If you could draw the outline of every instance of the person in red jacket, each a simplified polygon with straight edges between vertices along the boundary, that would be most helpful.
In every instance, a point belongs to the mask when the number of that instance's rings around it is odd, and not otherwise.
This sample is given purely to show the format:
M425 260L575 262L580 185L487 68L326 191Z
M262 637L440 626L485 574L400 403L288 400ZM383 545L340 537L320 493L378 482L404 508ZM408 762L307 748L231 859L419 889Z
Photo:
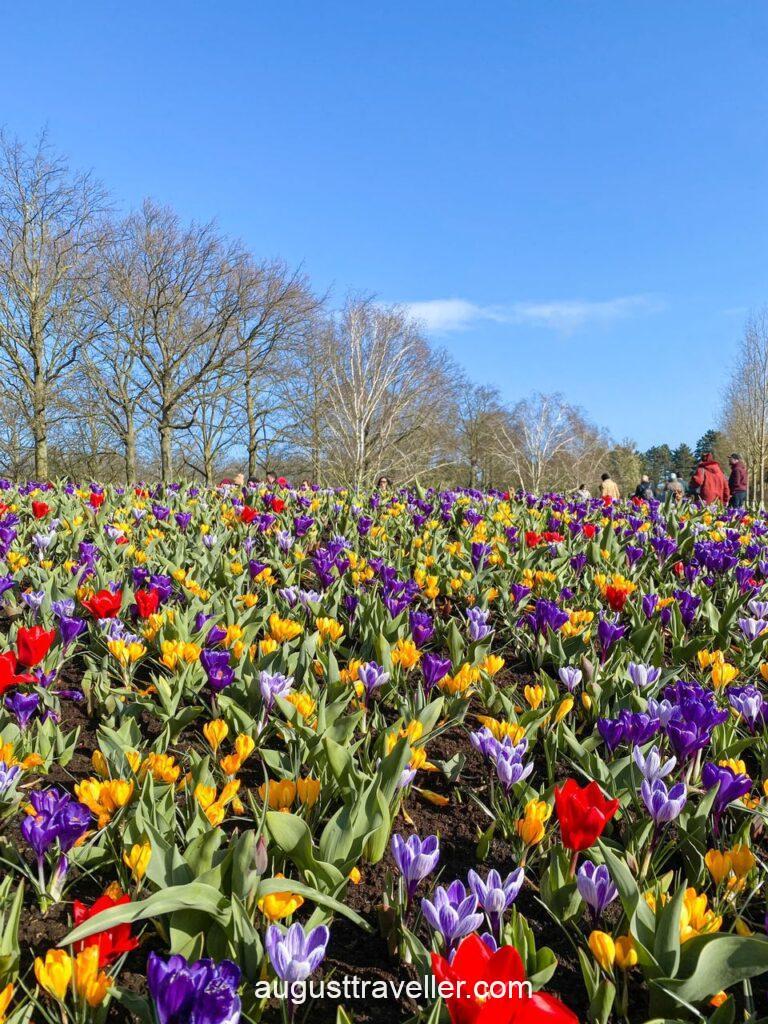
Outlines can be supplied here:
M726 479L720 466L711 453L707 452L702 457L690 481L691 490L698 495L702 502L706 504L719 503L727 504L730 497L730 490Z
M748 474L746 466L738 453L732 453L729 459L729 463L731 470L728 482L731 494L730 503L730 507L739 508L744 508L746 504L748 488Z

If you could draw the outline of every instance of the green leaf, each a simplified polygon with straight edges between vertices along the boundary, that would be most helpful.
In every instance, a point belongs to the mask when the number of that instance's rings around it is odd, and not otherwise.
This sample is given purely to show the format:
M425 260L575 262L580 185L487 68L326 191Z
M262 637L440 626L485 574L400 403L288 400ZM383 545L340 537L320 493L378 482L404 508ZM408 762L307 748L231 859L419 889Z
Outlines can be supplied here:
M661 971L666 975L672 977L676 975L680 959L680 923L685 891L685 887L681 886L670 901L663 907L658 921L653 949L653 953Z
M598 840L599 847L619 893L622 904L633 934L646 949L652 949L654 945L654 936L656 925L655 915L644 899L626 862L615 855L603 840Z
M768 973L768 938L759 936L740 936L733 934L711 934L697 936L683 944L677 978L656 979L657 986L682 1003L696 1003L706 1000L716 993L747 979Z
M225 924L229 917L228 899L211 887L198 882L193 882L185 885L169 887L142 900L121 905L105 910L79 925L66 936L61 945L68 945L120 924L131 923L158 917L181 910L200 910Z

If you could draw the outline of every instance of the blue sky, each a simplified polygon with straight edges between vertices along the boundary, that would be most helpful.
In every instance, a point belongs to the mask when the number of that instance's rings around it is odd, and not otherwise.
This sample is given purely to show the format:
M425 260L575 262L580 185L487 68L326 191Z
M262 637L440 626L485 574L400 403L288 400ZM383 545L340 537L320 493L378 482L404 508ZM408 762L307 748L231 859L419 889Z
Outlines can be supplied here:
M1 4L4 37L0 123L27 139L46 124L52 141L78 166L92 167L126 208L148 194L242 237L256 253L303 263L313 280L340 301L347 289L376 293L385 301L413 303L437 343L446 347L478 381L496 384L510 401L532 390L561 390L618 438L632 436L640 445L695 439L716 420L722 389L747 312L767 301L768 208L768 6L759 0L651 0L362 3L160 2L123 4L72 0L54 5Z

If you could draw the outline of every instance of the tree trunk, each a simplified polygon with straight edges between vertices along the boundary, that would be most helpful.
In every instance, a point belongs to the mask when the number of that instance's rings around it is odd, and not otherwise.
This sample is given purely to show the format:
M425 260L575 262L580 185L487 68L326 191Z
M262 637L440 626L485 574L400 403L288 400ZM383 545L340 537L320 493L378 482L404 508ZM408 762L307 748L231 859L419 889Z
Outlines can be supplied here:
M126 483L130 485L135 483L137 472L137 462L136 439L135 429L133 418L129 416L126 432L124 448L125 472Z
M172 481L173 473L172 446L172 429L171 425L166 418L162 418L159 426L160 442L161 466L161 478L163 483L168 483Z
M212 487L214 483L214 456L210 444L205 443L204 448L204 468L206 485Z

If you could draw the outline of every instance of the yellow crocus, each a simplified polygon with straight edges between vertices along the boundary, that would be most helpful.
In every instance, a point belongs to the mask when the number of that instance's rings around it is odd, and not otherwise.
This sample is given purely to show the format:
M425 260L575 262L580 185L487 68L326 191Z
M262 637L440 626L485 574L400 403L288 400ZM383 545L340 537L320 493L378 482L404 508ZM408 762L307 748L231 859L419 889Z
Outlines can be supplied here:
M123 853L123 862L130 871L135 881L141 881L146 873L151 857L152 848L150 842L145 842L138 844L133 844L131 848Z
M302 633L303 627L298 623L290 619L283 619L277 613L273 613L269 616L268 623L269 633L271 638L275 643L280 644L291 641Z
M0 1024L5 1024L7 1017L7 1011L13 997L15 989L13 983L9 982L0 992Z
M77 955L74 962L73 974L75 991L80 998L85 1000L90 1007L99 1006L103 1001L112 983L112 979L103 971L99 971L99 945L89 945Z
M203 733L206 740L215 753L228 734L229 729L225 721L221 719L217 719L206 723L203 727Z
M615 961L617 965L621 970L626 971L635 966L638 962L638 955L634 943L633 937L628 934L616 938L615 943Z
M616 957L616 948L612 936L605 932L595 930L590 933L588 940L589 947L599 966L607 973L611 973Z
M259 788L259 795L262 802L268 799L269 808L273 810L288 811L295 801L297 793L297 785L293 780L284 779L282 780L271 780L267 783L262 784Z
M39 985L59 1002L63 1001L68 990L73 971L72 959L66 951L57 949L47 950L44 960L39 957L35 958L34 965L35 976ZM98 947L91 947L95 948L98 956Z
M545 688L540 684L534 685L525 685L523 693L527 702L532 709L537 709L543 702L545 695Z
M319 797L321 785L320 780L310 777L305 778L299 778L296 783L296 790L300 804L311 807L316 803Z

